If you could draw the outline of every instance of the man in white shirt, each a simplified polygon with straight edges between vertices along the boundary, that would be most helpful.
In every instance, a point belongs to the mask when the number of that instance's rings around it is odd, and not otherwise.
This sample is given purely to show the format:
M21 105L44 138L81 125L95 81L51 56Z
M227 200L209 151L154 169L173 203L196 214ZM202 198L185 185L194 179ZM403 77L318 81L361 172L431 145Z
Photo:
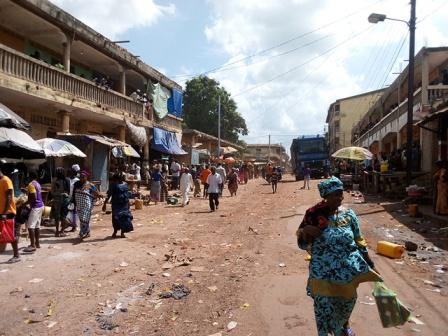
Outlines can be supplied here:
M216 172L216 167L211 167L211 174L208 176L207 181L209 201L210 208L212 212L218 209L219 203L219 198L220 186L223 182L220 175Z
M219 195L222 196L224 185L226 182L226 171L224 167L223 167L221 163L218 163L216 170L216 171L221 177L222 182L220 186L220 190Z
M177 160L174 160L171 164L170 168L172 177L172 190L177 190L178 188L180 173L181 167Z
M180 181L180 189L182 197L182 206L188 205L190 201L189 200L189 192L192 188L194 184L192 176L189 171L188 168L184 168L183 173L181 176Z

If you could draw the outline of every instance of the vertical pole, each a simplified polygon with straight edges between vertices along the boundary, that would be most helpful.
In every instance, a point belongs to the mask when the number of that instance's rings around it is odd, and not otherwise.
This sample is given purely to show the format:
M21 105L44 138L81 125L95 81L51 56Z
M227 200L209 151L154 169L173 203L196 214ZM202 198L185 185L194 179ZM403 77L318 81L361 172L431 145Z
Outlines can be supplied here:
M411 7L411 11L409 25L410 36L409 43L409 49L408 82L408 100L407 123L407 155L406 182L408 186L412 184L412 170L413 160L412 156L413 134L413 125L414 81L414 64L415 42L416 16L416 0L410 0Z
M269 133L268 138L268 162L269 164L271 153L271 136Z
M221 145L221 100L219 95L218 97L218 158L220 157Z

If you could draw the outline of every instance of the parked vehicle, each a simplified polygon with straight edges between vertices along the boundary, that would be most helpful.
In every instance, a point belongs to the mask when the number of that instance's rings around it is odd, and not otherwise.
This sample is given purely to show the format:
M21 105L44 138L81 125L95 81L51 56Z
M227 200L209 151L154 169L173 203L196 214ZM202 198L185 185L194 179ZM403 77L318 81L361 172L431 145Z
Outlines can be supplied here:
M302 180L304 176L303 172L305 167L309 167L311 171L311 178L322 178L328 173L329 161L329 156L326 139L323 135L317 135L315 136L301 136L293 140L290 151L291 151L291 162L296 181Z

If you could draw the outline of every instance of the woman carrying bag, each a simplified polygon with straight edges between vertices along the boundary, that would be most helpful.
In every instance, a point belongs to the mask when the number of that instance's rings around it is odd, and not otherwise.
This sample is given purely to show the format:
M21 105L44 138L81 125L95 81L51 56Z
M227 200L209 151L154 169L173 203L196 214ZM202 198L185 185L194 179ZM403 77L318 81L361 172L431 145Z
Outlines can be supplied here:
M307 210L303 220L297 232L298 245L309 252L311 256L307 294L313 298L314 302L315 317L319 336L326 336L330 334L336 336L351 336L355 335L349 324L349 320L355 305L357 296L356 289L360 283L370 281L382 281L367 252L367 245L361 233L359 221L353 210L341 207L343 196L343 184L336 176L319 183L318 188L323 201Z

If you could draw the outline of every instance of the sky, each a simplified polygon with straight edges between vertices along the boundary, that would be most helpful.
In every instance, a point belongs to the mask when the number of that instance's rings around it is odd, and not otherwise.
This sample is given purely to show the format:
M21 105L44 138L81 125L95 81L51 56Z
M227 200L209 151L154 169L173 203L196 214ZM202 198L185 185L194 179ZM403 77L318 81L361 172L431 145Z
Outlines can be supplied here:
M300 135L323 134L328 106L338 99L385 87L393 82L396 73L405 67L409 48L407 27L403 22L387 21L375 25L368 23L367 18L371 12L382 13L392 18L409 20L410 11L409 0L262 0L54 0L53 2L110 39L132 41L122 45L146 62L183 86L187 80L202 73L217 80L230 92L248 126L249 135L242 138L249 143L267 143L271 133L271 143L281 143L288 149L292 139ZM443 19L448 10L448 0L419 0L417 6L416 52L422 47L448 46L448 23Z

